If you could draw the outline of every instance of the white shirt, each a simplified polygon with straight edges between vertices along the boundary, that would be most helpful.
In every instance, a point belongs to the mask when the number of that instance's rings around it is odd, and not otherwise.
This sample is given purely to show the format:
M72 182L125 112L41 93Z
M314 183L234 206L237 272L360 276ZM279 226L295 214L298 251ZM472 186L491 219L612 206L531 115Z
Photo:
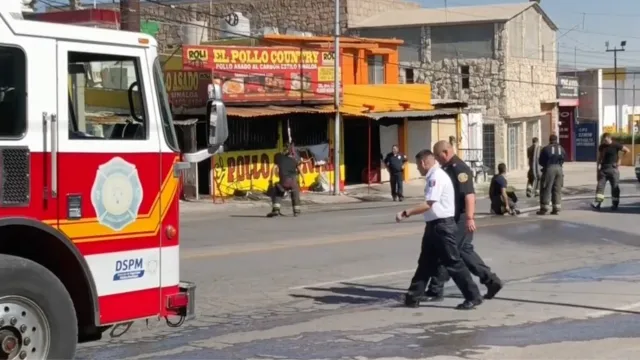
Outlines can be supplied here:
M453 184L449 175L437 165L430 169L426 176L425 197L425 201L433 203L429 211L424 213L424 218L426 222L432 221L438 219L446 218L455 216L455 193Z

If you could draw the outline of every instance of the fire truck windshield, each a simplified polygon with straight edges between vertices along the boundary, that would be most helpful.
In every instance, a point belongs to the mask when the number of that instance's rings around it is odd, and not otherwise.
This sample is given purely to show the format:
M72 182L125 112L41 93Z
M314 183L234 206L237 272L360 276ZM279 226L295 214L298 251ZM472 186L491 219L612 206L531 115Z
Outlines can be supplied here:
M160 113L163 126L165 139L169 147L176 152L180 151L175 131L171 112L164 82L162 69L159 57L154 61L153 71L154 81L156 89L155 88L160 108Z

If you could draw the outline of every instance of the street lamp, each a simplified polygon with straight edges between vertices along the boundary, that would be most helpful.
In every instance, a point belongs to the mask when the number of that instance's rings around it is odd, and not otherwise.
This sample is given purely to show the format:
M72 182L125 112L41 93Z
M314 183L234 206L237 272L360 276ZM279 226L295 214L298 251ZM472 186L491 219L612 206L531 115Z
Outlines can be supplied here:
M617 95L618 95L617 88L617 53L625 51L626 41L621 41L620 48L616 47L610 49L608 40L605 43L606 48L606 52L613 52L614 56L614 96L615 116L616 132L618 132L622 126L619 122L618 106L618 102Z

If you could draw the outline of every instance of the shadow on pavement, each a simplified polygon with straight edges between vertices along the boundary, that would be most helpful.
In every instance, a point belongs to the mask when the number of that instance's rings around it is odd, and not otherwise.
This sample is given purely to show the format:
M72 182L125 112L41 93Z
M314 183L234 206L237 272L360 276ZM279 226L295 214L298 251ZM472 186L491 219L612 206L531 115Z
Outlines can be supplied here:
M404 292L395 290L372 290L372 287L357 285L356 286L336 287L321 288L315 287L304 288L306 290L319 292L332 293L332 295L314 295L290 294L291 297L296 298L311 299L317 302L325 304L371 304L388 300L400 300L401 296Z

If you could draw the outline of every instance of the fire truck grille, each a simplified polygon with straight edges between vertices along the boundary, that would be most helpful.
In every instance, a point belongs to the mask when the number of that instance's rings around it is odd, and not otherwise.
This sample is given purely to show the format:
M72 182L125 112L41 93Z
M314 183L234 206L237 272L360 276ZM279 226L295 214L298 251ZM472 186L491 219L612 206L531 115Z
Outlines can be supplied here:
M0 203L3 206L23 206L28 205L30 196L30 150L26 147L17 147L7 148L0 148L0 162L1 166L0 170L1 174Z

